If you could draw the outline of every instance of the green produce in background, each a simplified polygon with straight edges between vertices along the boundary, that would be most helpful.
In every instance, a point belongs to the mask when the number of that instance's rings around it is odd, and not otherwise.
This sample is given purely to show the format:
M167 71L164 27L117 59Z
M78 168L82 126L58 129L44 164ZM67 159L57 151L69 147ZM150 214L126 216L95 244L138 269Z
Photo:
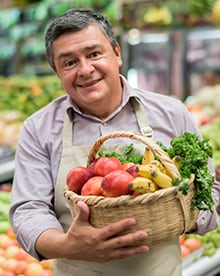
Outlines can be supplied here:
M220 164L220 138L219 140L220 134L220 119L216 120L218 121L213 122L209 125L205 127L201 128L201 130L203 137L209 139L211 146L212 144L213 151L213 155L212 160L214 167L215 167Z
M54 99L65 94L61 87L59 82L55 76L36 77L12 76L14 77L7 78L1 77L0 80L1 100L0 103L0 111L7 110L5 111L12 110L20 112L20 120L22 121L39 109L46 105Z
M213 5L215 1L216 0L187 0L186 2L186 6L189 13L200 16L203 16L207 14L207 13L211 13Z
M8 229L10 225L9 218L9 211L11 199L11 192L8 192L0 191L0 233L5 233Z

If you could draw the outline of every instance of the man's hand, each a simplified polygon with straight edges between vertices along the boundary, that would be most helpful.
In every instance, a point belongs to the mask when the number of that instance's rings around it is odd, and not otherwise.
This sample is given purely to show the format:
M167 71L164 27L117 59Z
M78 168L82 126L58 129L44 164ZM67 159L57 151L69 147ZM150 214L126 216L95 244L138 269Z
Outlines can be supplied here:
M136 224L135 218L127 218L114 223L112 223L102 228L94 228L89 222L89 207L83 202L78 202L79 214L74 220L66 234L56 229L49 229L43 232L39 237L36 243L36 249L40 255L46 258L63 258L77 260L81 260L99 262L105 262L120 259L140 253L145 253L150 249L145 245L134 246L133 244L147 239L147 233L144 231L137 231L133 233L125 234L120 236L120 233L130 228Z
M66 250L66 258L71 259L76 259L100 262L104 262L119 259L139 253L143 253L148 251L148 247L144 245L138 246L129 246L137 242L144 241L147 237L146 232L142 231L138 231L134 233L120 236L116 236L123 231L135 225L136 221L132 218L124 219L118 222L110 224L102 228L95 228L89 224L89 209L87 205L82 202L78 202L79 214L75 219L69 230L66 235L66 240L65 244L68 244L68 250Z

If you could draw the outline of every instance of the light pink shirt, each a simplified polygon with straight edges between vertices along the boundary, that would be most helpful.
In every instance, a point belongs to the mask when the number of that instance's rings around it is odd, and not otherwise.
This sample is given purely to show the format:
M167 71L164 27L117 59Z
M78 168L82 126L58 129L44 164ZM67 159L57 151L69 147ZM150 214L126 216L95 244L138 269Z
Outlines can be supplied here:
M163 142L167 147L172 138L180 135L187 131L200 134L189 113L182 102L171 97L147 91L132 88L122 76L124 88L122 105L104 121L92 116L82 114L79 109L75 106L68 95L58 98L45 107L34 114L25 121L20 135L19 142L16 151L16 166L13 185L12 200L10 212L11 223L16 231L18 240L25 250L37 258L40 258L35 250L35 242L39 235L44 231L51 228L63 229L56 217L53 204L54 196L54 188L58 171L60 159L62 143L62 131L64 116L66 110L74 123L73 145L92 145L97 138L112 131L121 130L128 130L139 131L136 117L132 106L129 101L129 98L134 96L140 99L144 106L148 118L149 124L152 128L154 133L154 140ZM201 211L198 223L198 233L203 234L217 227L217 216L209 212ZM213 187L213 195L217 203L219 201L220 185L216 181Z

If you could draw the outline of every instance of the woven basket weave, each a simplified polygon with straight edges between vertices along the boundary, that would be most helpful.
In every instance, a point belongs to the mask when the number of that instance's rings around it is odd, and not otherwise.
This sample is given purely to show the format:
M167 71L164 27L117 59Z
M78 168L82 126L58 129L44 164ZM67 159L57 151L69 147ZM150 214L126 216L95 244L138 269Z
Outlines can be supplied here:
M148 193L137 196L125 195L118 197L110 198L99 196L81 196L65 188L64 195L68 202L71 214L73 218L77 216L78 210L76 203L79 201L84 201L90 208L90 223L97 228L102 227L112 222L115 222L123 218L131 217L135 217L138 224L128 231L124 232L123 234L137 230L145 230L148 234L148 239L144 242L151 247L160 243L165 242L190 230L194 225L197 219L199 211L193 208L192 201L195 190L193 178L189 181L190 187L188 194L184 195L179 191L177 187L172 187L158 190L153 193ZM104 142L109 139L118 137L122 138L123 137L137 140L145 145L153 151L158 156L165 167L167 167L174 177L178 177L179 173L177 169L166 152L165 152L152 140L139 133L131 132L113 132L98 139L91 148L88 157L87 166L93 161L95 160L98 151Z

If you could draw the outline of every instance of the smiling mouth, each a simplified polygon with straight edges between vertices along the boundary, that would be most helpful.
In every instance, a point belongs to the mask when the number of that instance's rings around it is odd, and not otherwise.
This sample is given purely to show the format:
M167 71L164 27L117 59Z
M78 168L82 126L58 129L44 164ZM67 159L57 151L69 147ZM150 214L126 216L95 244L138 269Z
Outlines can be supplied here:
M85 84L79 85L78 86L82 88L86 88L92 86L96 84L101 80L99 79L100 80L96 80Z

